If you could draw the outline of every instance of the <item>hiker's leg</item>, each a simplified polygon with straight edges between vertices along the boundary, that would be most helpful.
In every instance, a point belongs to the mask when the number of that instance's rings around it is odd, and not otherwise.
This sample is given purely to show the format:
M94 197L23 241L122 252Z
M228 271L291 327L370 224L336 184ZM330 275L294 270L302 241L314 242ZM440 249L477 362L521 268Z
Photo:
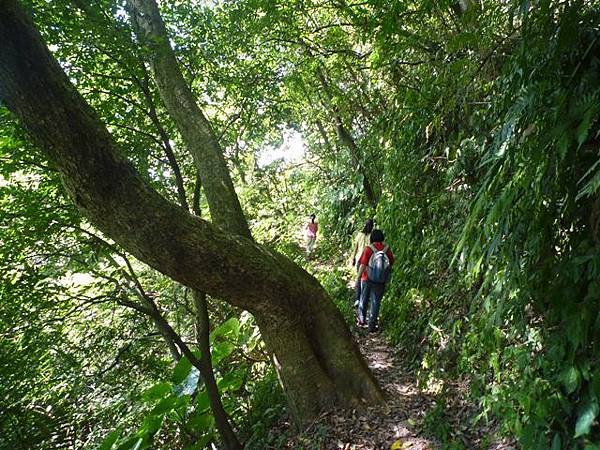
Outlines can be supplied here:
M359 305L361 296L361 283L360 279L357 278L357 280L355 284L355 301L354 306L356 309ZM358 270L359 264L357 264L357 272L358 274Z
M369 283L366 281L360 281L360 289L361 293L360 298L358 310L358 318L359 322L364 323L366 318L366 314L369 301Z
M378 322L378 318L380 306L384 291L384 285L373 285L370 290L370 296L371 308L369 312L369 330L374 332L377 328Z
M312 253L315 242L315 238L311 237L309 237L307 241L307 249L306 249L308 254Z

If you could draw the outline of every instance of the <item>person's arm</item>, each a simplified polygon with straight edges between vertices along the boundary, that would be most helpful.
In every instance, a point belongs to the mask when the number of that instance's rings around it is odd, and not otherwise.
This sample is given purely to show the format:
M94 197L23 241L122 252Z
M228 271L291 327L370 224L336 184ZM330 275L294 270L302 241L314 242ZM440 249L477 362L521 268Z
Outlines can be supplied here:
M371 255L369 253L370 248L366 247L363 251L359 260L360 264L357 274L357 281L361 280L362 273L363 274L367 267L368 262Z
M366 269L367 266L361 263L358 270L357 277L357 281L360 281L362 275Z

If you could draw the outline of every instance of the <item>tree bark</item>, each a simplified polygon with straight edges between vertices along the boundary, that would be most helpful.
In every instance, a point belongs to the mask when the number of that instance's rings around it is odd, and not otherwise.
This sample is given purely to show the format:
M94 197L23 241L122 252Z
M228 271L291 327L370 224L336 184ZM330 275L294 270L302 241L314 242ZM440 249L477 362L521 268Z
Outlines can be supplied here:
M336 120L336 133L341 143L349 149L355 163L358 167L363 179L363 189L366 200L373 208L376 208L378 201L371 183L368 173L360 159L359 154L359 150L354 140L344 125L339 115L336 114L335 118Z
M199 174L197 171L196 176L193 192L192 207L192 211L197 217L201 218L202 214L201 205L200 207L201 199L201 189L202 191L201 179Z
M244 216L221 149L211 125L196 103L195 98L184 78L169 42L168 35L155 0L127 0L134 27L140 41L149 48L148 59L158 91L170 115L173 119L187 147L191 152L200 176L213 222L223 229L251 238L251 234Z
M200 218L200 188L206 179L212 180L203 186L208 201L212 220L225 231L251 238L251 234L236 194L220 147L209 123L195 103L194 97L184 79L168 40L167 32L160 16L157 4L152 0L129 1L130 9L136 30L143 41L150 43L150 64L159 93L194 159L197 170L197 176L192 203L193 212ZM222 404L212 367L209 337L209 319L206 300L206 294L194 288L193 293L195 306L197 343L201 352L198 368L204 380L215 423L226 449L233 450L243 448L234 432L227 414ZM155 108L151 108L154 117L158 121ZM192 114L181 114L182 109L186 109ZM181 205L187 210L187 203Z
M119 152L115 143L94 112L78 93L42 41L30 20L14 0L0 0L3 13L0 17L0 99L21 121L59 171L66 190L82 213L96 226L135 257L182 284L225 300L254 314L266 344L272 354L293 415L299 424L309 423L323 408L356 406L381 402L382 394L353 340L341 315L315 278L280 254L261 247L246 237L228 233L170 203L149 186Z

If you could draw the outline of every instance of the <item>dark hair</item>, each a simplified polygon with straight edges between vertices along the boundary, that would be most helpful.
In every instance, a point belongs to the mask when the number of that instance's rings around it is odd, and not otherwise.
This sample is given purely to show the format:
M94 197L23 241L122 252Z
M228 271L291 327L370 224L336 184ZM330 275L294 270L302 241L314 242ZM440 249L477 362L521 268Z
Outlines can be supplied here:
M366 220L366 221L362 231L363 234L370 234L372 231L374 226L374 222L372 218L370 218Z
M371 243L378 242L383 242L385 238L383 231L382 231L378 229L373 229L370 236L370 241Z
M309 217L311 218L311 222L314 223L316 216L315 214L311 214Z

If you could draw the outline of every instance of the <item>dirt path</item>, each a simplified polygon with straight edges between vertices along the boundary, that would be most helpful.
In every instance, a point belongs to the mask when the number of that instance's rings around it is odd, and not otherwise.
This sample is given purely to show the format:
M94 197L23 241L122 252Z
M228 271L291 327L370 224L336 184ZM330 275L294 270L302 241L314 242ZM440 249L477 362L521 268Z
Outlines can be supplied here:
M418 388L413 374L405 368L399 355L395 353L384 336L378 333L372 334L363 329L355 329L354 332L362 352L386 395L386 403L381 406L349 411L345 410L334 411L324 414L305 432L291 440L285 448L293 449L330 450L422 450L444 449L515 450L515 446L493 438L492 426L471 427L472 407L467 401L465 387L455 386L450 388L451 396L446 402L444 408L438 410L442 416L426 417L435 408L436 398ZM452 444L443 445L439 440L427 433L425 423L427 421L439 420L438 426L444 426Z
M418 389L411 375L402 370L399 359L393 352L385 338L380 335L356 330L357 337L361 350L374 374L380 383L386 395L386 404L376 408L367 408L363 414L332 414L328 421L337 431L338 438L335 443L331 442L325 448L351 449L355 450L386 449L422 450L441 447L434 439L421 436L417 425L424 414L432 405L432 399Z
M403 359L381 333L370 333L365 329L353 327L352 331L364 357L380 384L386 396L386 402L382 406L365 408L360 411L337 410L325 413L302 434L291 439L284 448L308 450L431 450L436 449L515 450L514 444L494 438L494 425L481 422L474 427L471 420L475 414L475 407L468 399L468 386L457 382L446 387L446 394L443 400L419 388L415 376ZM328 264L315 261L314 266L319 270L333 270ZM353 283L350 279L347 284L349 301L353 298ZM436 436L445 435L445 445L433 436L432 429L437 431Z
M378 333L369 333L363 329L354 329L355 336L368 363L386 395L386 401L382 406L365 408L361 411L353 410L338 410L325 413L302 434L291 439L284 448L297 450L301 449L320 450L414 450L437 449L443 447L433 438L421 435L419 426L426 411L430 409L433 403L433 399L418 389L412 376L403 369L399 358L395 355L386 339Z

